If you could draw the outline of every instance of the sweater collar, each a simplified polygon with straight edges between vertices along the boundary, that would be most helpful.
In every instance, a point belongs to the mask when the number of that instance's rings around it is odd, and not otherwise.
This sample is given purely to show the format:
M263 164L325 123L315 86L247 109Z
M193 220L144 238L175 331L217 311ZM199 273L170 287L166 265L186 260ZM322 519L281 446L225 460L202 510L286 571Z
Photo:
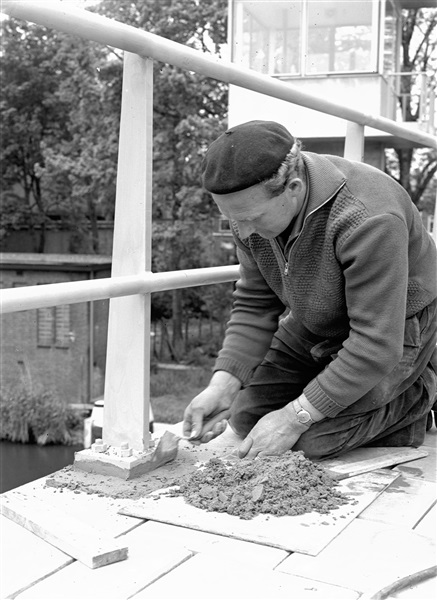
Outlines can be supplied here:
M309 199L306 208L306 215L322 205L340 190L346 182L346 177L329 159L328 155L322 155L309 152L302 152L301 154L306 168L309 191Z

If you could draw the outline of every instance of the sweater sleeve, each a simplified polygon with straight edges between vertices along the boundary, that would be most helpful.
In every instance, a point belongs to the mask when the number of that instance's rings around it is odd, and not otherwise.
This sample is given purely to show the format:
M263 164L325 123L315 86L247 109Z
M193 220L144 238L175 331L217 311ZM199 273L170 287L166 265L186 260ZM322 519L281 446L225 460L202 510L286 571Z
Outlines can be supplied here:
M343 268L347 308L350 326L350 332L336 358L314 379L306 387L304 392L309 401L327 416L333 417L358 400L379 383L396 365L402 357L408 280L408 230L405 222L396 215L385 214L369 218L352 233L337 252Z
M284 312L285 306L267 284L249 250L237 241L237 255L240 265L240 277L236 284L233 307L227 328L224 342L215 364L214 371L221 370L228 371L238 378L243 384L247 383L256 367L260 364L269 348L273 334L277 330L279 316Z

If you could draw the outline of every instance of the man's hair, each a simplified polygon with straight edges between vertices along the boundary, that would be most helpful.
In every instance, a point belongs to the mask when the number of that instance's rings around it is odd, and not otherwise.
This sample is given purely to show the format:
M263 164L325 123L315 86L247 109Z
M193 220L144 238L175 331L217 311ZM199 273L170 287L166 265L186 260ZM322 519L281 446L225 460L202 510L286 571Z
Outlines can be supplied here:
M284 160L275 174L262 182L263 185L268 193L273 197L280 195L287 187L293 178L297 176L303 178L305 175L305 168L301 153L301 149L302 145L301 141L296 139L292 147L286 156Z

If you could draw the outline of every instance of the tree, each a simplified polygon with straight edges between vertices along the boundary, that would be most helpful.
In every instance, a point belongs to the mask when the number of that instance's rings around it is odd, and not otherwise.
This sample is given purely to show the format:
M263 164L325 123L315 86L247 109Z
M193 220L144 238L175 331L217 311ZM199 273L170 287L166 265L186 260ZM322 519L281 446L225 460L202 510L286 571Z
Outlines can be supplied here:
M5 212L4 231L10 230L25 222L33 229L49 226L74 229L81 242L70 251L99 252L97 222L98 217L112 217L114 208L122 74L122 52L34 25L7 19L4 23L3 70L7 83L2 110L2 124L7 131L2 157L8 177L8 195L4 199ZM184 269L205 266L205 247L211 234L211 219L214 209L209 196L202 190L200 165L207 146L225 126L227 111L227 85L166 64L154 62L153 267L155 271ZM226 38L227 0L148 0L137 2L126 0L106 0L90 6L93 11L206 52L218 53ZM172 293L173 344L177 357L182 347L182 314L185 292L177 290ZM17 212L18 199L13 193L17 184L28 190ZM21 134L24 143L16 144ZM43 237L40 250L44 250Z
M3 184L1 236L20 226L26 225L31 231L40 233L38 251L44 252L45 232L48 227L74 229L83 239L88 233L90 222L93 235L89 250L97 252L96 219L99 212L113 212L120 98L120 90L113 91L121 77L121 67L117 64L114 75L114 63L109 61L107 49L84 40L29 23L7 19L2 22L3 36L1 74L3 86L1 108L2 145L1 150L1 172Z
M59 40L57 35L47 36L45 29L26 23L20 24L8 19L2 22L3 43L2 47L1 78L3 87L1 105L1 118L0 125L2 133L1 160L1 176L3 184L1 234L5 235L8 231L26 222L34 230L38 226L44 230L50 220L50 207L44 200L39 170L43 163L42 140L52 140L66 135L65 124L68 107L56 100L59 74L52 68L52 63L57 50Z
M154 89L153 226L153 270L175 270L205 266L203 249L210 234L211 219L214 209L210 198L201 188L201 160L208 145L216 136L218 130L223 129L227 111L227 86L221 83L167 64L154 63ZM174 0L139 2L131 2L127 0L108 0L98 5L97 10L106 15L150 32L206 52L220 52L220 46L226 42L227 0ZM173 350L177 360L183 352L182 317L185 298L190 297L184 290L173 290L172 295Z
M69 106L67 126L69 136L58 140L51 147L43 140L42 147L44 167L41 171L41 180L45 190L45 197L55 203L64 228L75 230L79 237L79 247L93 253L99 253L98 219L113 219L117 162L122 69L118 60L111 60L107 49L67 35L58 49L57 59L64 67L65 76L58 89L59 100Z
M422 80L416 73L428 73L428 87L437 88L436 70L437 64L436 48L437 44L437 9L410 9L403 12L401 70L403 74L400 79L400 107L404 120L408 122L418 122L424 108L419 86ZM435 197L437 162L437 153L431 149L398 148L387 152L387 160L386 169L409 193L414 203L422 208L430 206L432 197Z

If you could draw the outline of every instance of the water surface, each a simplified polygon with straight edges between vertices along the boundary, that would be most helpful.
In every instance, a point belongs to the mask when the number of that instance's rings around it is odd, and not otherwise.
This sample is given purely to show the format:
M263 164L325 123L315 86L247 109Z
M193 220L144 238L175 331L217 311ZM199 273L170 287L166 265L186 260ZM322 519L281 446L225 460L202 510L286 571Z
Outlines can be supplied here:
M74 452L84 449L82 445L69 446L57 445L38 446L37 444L24 444L5 441L0 441L0 494L14 488L48 475L74 462Z

